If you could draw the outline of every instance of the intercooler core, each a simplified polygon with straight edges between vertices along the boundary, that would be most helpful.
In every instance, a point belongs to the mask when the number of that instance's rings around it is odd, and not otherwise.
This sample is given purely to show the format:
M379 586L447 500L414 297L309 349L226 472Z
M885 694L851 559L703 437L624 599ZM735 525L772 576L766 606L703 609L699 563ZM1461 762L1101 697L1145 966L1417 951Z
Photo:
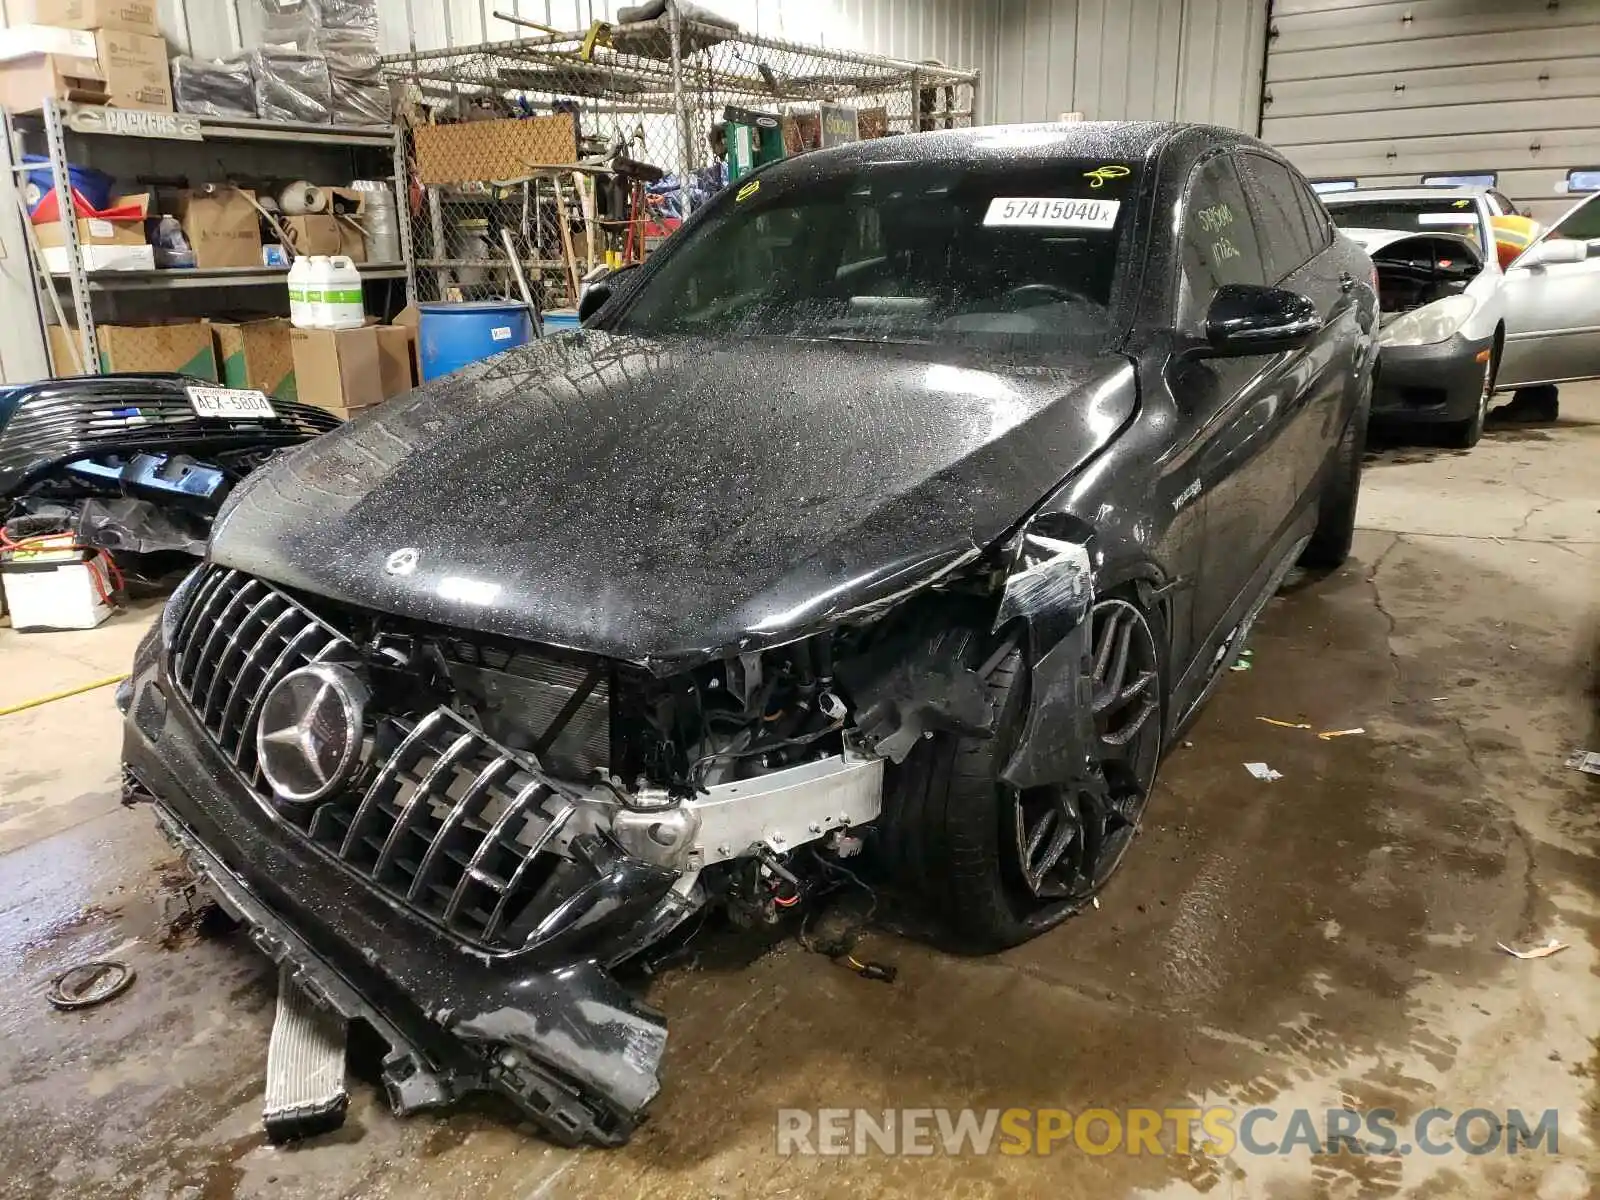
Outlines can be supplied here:
M452 682L473 707L485 733L509 748L532 753L554 771L580 778L608 766L610 758L610 677L604 663L565 660L543 654L521 650L510 651L457 640L445 648ZM567 721L550 741L549 730L565 717Z

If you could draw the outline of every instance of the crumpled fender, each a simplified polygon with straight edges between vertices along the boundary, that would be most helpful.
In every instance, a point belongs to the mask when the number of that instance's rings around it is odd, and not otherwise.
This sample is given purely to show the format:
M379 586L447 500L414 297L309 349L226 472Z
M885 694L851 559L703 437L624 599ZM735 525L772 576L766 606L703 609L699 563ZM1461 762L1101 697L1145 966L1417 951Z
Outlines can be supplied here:
M1095 596L1094 575L1088 535L1071 517L1046 513L1018 534L1011 571L1007 577L993 627L997 631L1020 622L1030 670L1029 701L1023 725L1000 778L1020 790L1047 785L1098 786L1104 783L1093 755L1095 736L1092 705L1092 612Z

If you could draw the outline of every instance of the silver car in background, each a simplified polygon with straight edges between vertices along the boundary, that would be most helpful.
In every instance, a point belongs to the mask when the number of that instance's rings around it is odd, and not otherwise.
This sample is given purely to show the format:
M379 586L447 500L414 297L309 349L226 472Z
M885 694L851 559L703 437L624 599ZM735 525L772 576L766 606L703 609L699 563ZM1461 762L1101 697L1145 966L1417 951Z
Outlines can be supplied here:
M1374 257L1384 300L1383 361L1374 415L1444 424L1453 443L1469 447L1478 440L1493 393L1518 391L1515 407L1524 415L1553 420L1556 414L1555 384L1600 376L1600 192L1581 199L1503 270L1496 249L1493 217L1516 214L1507 199L1492 188L1418 186L1356 190L1322 197L1336 222Z

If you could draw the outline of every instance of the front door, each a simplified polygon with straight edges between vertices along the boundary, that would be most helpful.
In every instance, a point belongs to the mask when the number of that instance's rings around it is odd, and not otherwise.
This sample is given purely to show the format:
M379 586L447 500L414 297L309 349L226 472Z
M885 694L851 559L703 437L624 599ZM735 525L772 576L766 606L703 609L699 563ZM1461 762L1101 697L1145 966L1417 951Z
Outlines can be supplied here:
M1499 389L1600 377L1600 196L1599 192L1578 203L1506 271L1506 341L1497 383ZM1581 262L1523 265L1542 242L1559 238L1580 240L1588 245L1588 257Z
M1198 509L1202 543L1194 573L1190 617L1192 638L1202 650L1225 620L1230 620L1253 582L1260 576L1296 495L1298 470L1292 427L1301 380L1298 353L1227 358L1177 359L1168 366L1168 381L1178 413L1175 447L1164 468L1178 492L1173 504ZM1270 283L1256 224L1232 158L1221 152L1202 162L1191 177L1182 206L1180 237L1181 283L1177 330L1184 336L1203 336L1205 317L1215 291L1225 283Z

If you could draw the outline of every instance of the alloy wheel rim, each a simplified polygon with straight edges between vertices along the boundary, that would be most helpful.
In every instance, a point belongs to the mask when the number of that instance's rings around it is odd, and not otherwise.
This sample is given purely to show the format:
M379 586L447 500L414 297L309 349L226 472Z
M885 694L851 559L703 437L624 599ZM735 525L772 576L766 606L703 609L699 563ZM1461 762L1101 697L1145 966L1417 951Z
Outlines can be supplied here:
M1046 787L1014 793L1017 858L1025 887L1039 901L1082 902L1099 889L1111 875L1133 837L1153 783L1161 736L1160 683L1156 643L1148 621L1137 607L1119 598L1097 604L1092 617L1092 704L1096 735L1095 758L1105 786L1092 788Z

